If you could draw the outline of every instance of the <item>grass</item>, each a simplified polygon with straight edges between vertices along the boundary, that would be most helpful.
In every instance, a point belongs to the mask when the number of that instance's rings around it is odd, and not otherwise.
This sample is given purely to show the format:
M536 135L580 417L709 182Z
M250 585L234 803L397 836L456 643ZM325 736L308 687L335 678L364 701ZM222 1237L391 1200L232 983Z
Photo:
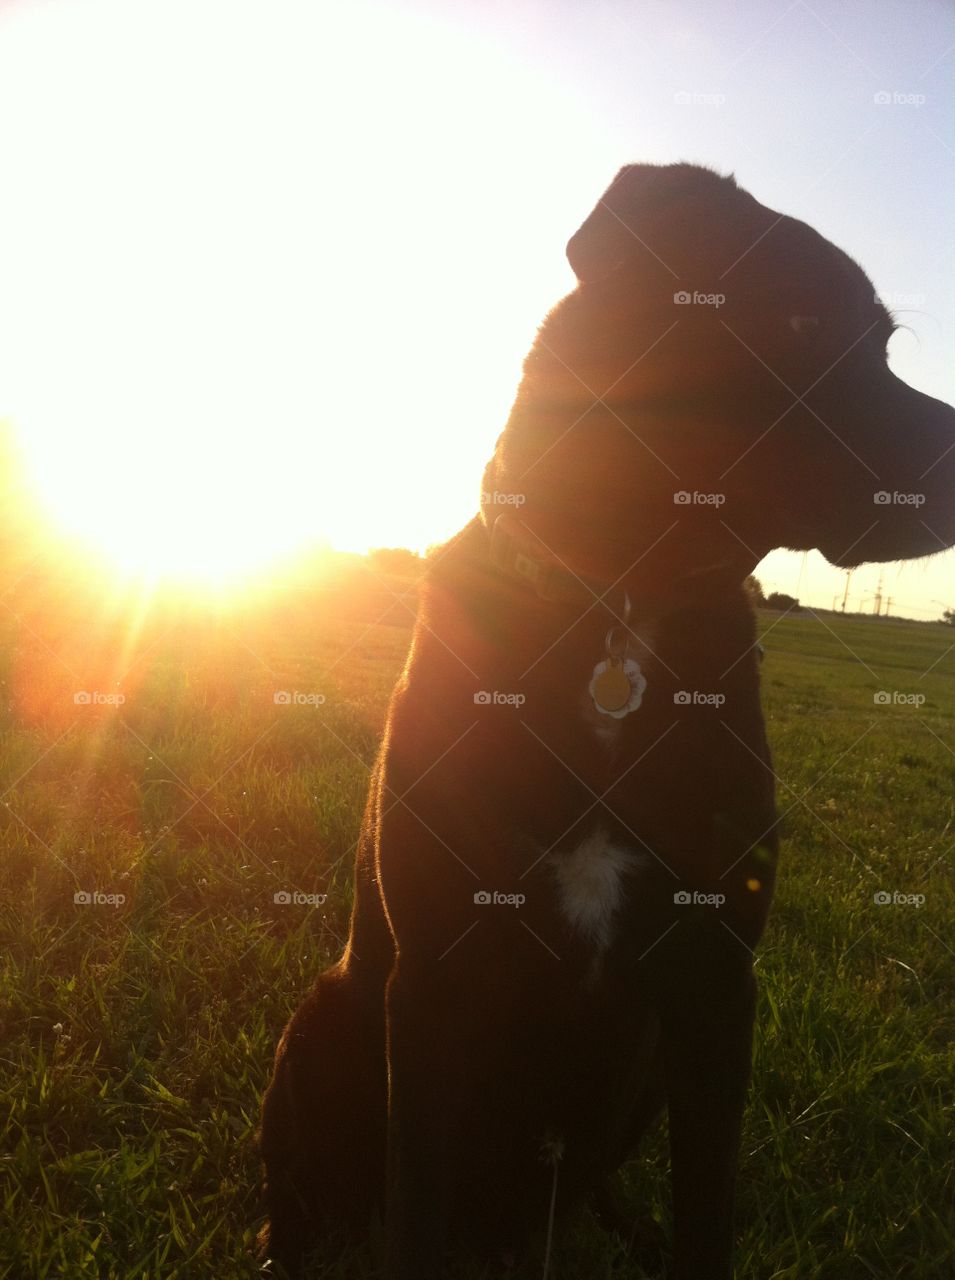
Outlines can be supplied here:
M410 611L372 593L349 609L334 595L274 600L258 611L148 616L133 645L123 644L128 607L89 612L47 581L28 578L13 586L0 613L0 1086L0 1277L244 1277L259 1274L249 1251L262 1214L253 1132L277 1034L317 970L337 953L348 924L351 850L389 689L409 643ZM952 1147L955 981L951 855L955 832L955 632L948 628L822 615L763 613L764 696L786 834L781 883L758 965L760 1002L753 1089L744 1132L738 1202L739 1276L772 1280L937 1280L955 1247ZM620 1244L587 1225L557 1255L558 1276L638 1277ZM636 1209L669 1214L665 1134L660 1132L625 1176ZM273 900L282 889L328 895L319 907ZM121 691L125 704L76 704L74 695ZM73 903L77 891L123 896L123 902ZM277 689L326 700L275 705ZM923 903L874 901L875 892L924 896Z

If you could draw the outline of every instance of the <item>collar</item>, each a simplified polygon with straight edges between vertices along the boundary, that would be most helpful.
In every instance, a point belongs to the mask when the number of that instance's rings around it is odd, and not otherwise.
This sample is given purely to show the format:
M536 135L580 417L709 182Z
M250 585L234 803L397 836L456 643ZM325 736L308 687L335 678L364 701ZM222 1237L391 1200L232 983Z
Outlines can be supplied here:
M506 511L498 515L490 529L489 558L492 565L506 576L534 591L539 599L550 602L589 606L601 599L608 609L612 607L604 598L610 585L606 581L573 572L514 512ZM686 571L671 579L665 591L648 589L648 584L642 584L638 593L643 605L665 609L681 601L722 596L729 589L740 584L754 566L737 564L732 558ZM629 616L631 595L637 585L632 581L621 585L624 616Z
M576 574L564 565L530 529L512 512L502 512L495 520L490 532L489 554L492 565L506 575L521 582L535 591L539 598L545 601L588 605L603 595L608 584L593 578Z

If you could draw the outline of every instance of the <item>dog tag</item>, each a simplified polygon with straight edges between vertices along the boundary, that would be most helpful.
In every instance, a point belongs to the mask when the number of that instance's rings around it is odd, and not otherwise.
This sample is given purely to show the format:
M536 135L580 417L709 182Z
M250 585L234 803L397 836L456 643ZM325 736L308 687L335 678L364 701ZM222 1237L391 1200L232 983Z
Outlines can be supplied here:
M612 627L607 633L607 657L594 668L594 674L590 679L590 695L599 713L619 720L635 711L643 700L646 678L640 670L640 663L633 658L627 658L627 633L625 627Z
M631 682L620 660L608 659L598 664L594 671L590 692L598 709L607 713L617 712L629 703L632 692Z
M631 658L610 658L597 664L588 690L598 711L619 720L640 707L647 682L638 663Z
M635 660L626 657L627 635L624 628L611 628L606 637L606 658L595 666L589 688L590 694L598 711L619 720L639 707L647 683L639 665Z

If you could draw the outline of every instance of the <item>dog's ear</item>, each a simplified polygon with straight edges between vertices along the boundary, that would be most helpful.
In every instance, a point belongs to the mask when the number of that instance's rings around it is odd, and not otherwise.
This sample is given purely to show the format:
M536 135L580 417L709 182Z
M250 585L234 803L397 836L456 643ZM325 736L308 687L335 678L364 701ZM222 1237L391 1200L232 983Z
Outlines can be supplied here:
M724 178L709 169L689 164L658 166L638 164L622 168L587 219L569 241L566 252L570 264L581 283L589 283L608 278L619 266L643 253L655 254L654 245L644 239L655 216L674 203L727 184L735 187L733 180Z

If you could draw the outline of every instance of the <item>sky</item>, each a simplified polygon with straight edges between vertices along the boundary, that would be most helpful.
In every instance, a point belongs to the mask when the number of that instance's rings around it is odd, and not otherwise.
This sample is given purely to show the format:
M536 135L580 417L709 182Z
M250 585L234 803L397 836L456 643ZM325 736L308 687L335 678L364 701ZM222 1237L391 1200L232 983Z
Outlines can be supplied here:
M950 231L955 210L955 10L931 0L829 3L546 3L535 0L332 4L283 0L0 0L0 418L12 423L51 518L131 565L173 570L241 569L309 539L352 551L391 544L423 548L450 535L477 511L482 468L506 419L524 356L542 316L575 282L564 255L566 242L622 163L691 160L735 175L762 203L806 220L861 262L905 328L890 343L891 367L916 388L955 402L955 264ZM930 619L955 602L955 552L883 570L882 593L897 614ZM846 579L820 556L775 552L756 570L764 585L825 607L842 600ZM871 566L852 574L848 607L872 610L881 570Z

